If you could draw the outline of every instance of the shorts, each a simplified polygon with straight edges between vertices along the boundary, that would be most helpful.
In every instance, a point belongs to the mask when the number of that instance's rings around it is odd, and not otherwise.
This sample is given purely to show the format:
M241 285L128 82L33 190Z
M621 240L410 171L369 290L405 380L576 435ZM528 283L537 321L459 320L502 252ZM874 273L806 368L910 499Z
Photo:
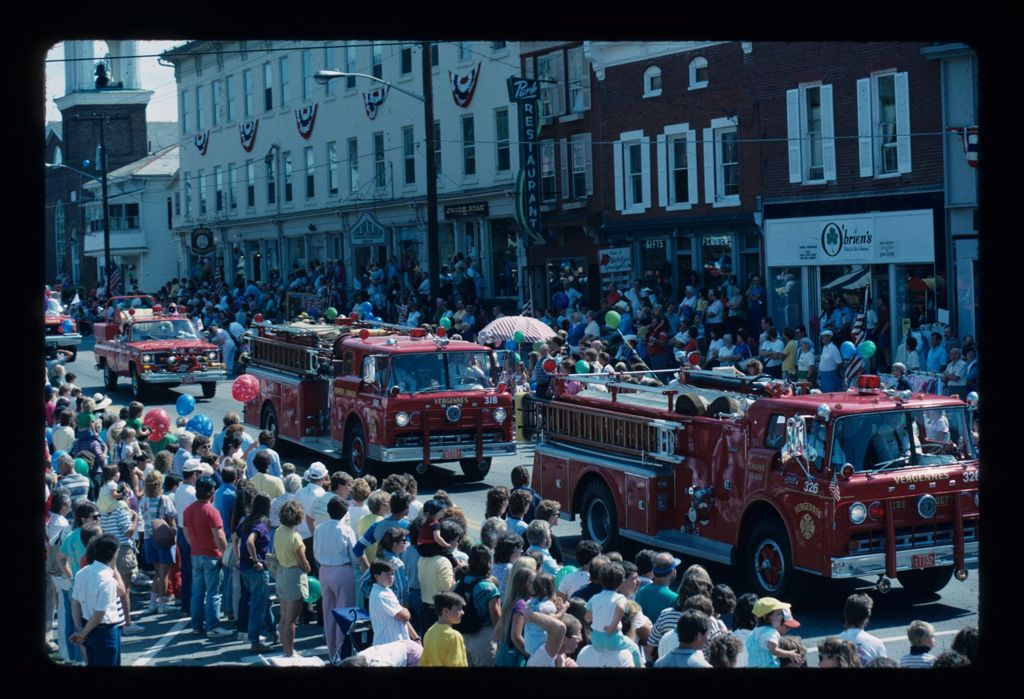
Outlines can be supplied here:
M303 600L309 595L308 578L305 572L298 566L286 567L281 566L278 570L275 578L277 595L280 600L293 602Z
M152 537L144 539L143 548L144 557L147 563L154 565L159 564L173 564L175 553L175 546L163 547L156 543Z
M136 553L133 544L126 544L122 543L119 547L116 559L116 567L125 585L129 585L132 579L138 570L138 562Z

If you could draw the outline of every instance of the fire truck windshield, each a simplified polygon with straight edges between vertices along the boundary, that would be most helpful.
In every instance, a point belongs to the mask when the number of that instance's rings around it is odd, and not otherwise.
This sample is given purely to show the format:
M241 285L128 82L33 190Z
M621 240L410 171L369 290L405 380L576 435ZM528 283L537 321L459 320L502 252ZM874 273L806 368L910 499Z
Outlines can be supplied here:
M132 340L140 340L199 339L191 322L186 319L175 319L173 320L165 320L141 322L135 323L132 329Z
M850 462L857 472L875 472L891 468L954 464L961 460L978 458L964 408L940 408L882 412L840 417L834 421L829 463L836 467ZM821 444L825 425L815 422L808 435L808 444ZM818 450L817 467L821 467L821 450Z
M405 354L392 357L387 388L397 386L403 392L417 393L428 391L459 390L484 390L494 386L494 366L489 352L441 352Z

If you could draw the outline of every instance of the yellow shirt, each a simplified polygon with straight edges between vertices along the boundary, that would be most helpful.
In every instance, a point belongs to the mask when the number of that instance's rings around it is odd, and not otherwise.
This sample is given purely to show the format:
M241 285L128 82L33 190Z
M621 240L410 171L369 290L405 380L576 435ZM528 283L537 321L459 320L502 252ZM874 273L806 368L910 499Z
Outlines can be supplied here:
M455 582L454 571L450 562L446 557L440 555L419 559L417 572L420 585L421 597L424 604L433 605L433 599L436 594L453 589Z
M381 515L370 513L368 513L362 516L357 523L356 533L358 538L361 538L366 531L377 522L385 518ZM378 543L377 542L367 547L364 552L365 555L369 561L375 560Z
M464 642L462 634L447 624L437 622L425 633L423 641L423 651L419 661L419 667L468 667L468 661Z
M251 481L258 492L267 494L272 500L284 494L285 488L282 479L263 473L257 473Z
M796 365L797 345L796 340L790 340L786 345L783 352L785 356L781 367L782 372L795 373L797 369Z
M286 567L299 567L297 552L303 545L303 541L301 537L295 529L291 527L282 526L275 531L274 538L274 552L281 566Z

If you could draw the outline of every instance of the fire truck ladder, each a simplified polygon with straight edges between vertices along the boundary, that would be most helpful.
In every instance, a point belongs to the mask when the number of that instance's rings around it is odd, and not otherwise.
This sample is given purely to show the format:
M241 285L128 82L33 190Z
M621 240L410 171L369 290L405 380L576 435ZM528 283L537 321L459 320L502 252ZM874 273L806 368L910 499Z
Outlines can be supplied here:
M316 347L304 347L262 337L255 336L250 338L251 358L252 365L281 370L290 373L299 373L313 376L317 375L320 364L320 350Z

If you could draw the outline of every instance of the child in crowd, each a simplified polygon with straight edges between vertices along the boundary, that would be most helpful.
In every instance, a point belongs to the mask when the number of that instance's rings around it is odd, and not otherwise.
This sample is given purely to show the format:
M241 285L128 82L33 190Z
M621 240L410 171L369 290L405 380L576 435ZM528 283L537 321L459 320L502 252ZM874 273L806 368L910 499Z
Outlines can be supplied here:
M784 621L783 610L788 609L791 605L770 597L765 597L760 599L754 607L753 612L758 621L758 626L751 633L746 641L749 667L780 667L780 659L787 658L798 666L802 660L798 652L783 650L779 645L781 638L779 630Z
M506 526L509 533L513 533L525 537L526 532L528 525L525 519L527 511L532 501L532 497L529 492L521 489L517 489L512 491L507 510Z
M97 501L97 506L102 514L107 514L119 507L130 509L129 505L125 498L126 489L122 487L120 480L120 469L117 463L102 466L103 482Z
M443 502L435 498L425 503L423 509L424 519L420 527L417 542L417 549L421 557L425 558L433 556L447 554L451 544L445 541L440 532L440 519L447 508Z
M611 563L602 567L600 571L600 580L603 590L595 595L587 602L585 619L591 624L591 644L599 651L610 651L629 650L632 654L635 667L644 667L638 646L623 635L621 623L626 610L627 598L617 591L625 579L624 567L618 563Z
M440 592L434 596L433 603L439 619L432 625L423 637L423 652L420 658L419 667L468 667L468 659L462 634L452 627L462 619L466 602L461 596L451 592Z
M934 664L936 657L932 652L934 645L934 626L926 621L916 620L909 625L907 631L908 639L910 643L910 651L900 659L899 666L906 668L930 668Z
M535 576L531 588L532 597L528 606L532 611L559 617L566 606L559 607L556 603L555 595L556 591L554 577L549 574L542 573ZM539 625L527 622L523 631L524 644L527 656L531 655L545 643L545 632Z

